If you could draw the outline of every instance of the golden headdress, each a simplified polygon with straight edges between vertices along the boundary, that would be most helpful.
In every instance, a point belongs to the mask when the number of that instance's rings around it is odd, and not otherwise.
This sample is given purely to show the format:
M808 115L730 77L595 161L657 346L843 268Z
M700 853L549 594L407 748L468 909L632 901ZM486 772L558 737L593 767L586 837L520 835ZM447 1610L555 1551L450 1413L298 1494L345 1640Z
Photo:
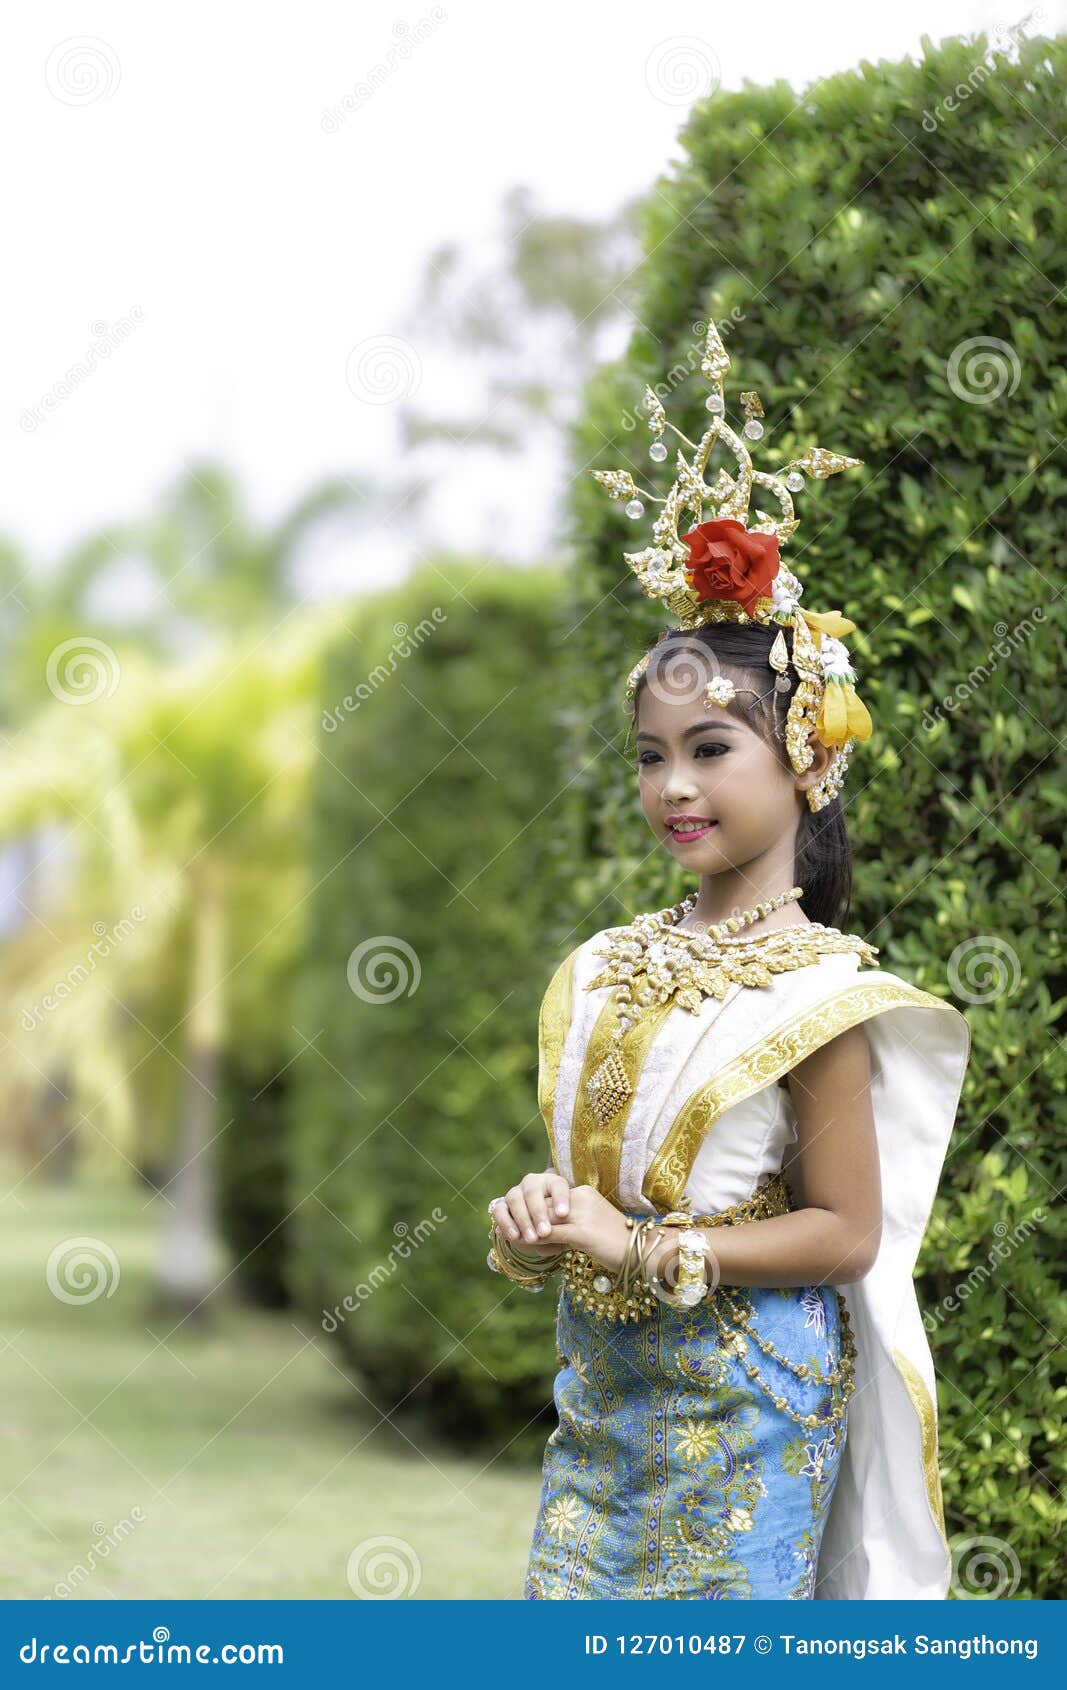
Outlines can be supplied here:
M787 713L786 742L792 768L802 774L813 762L812 736L835 751L822 780L806 792L813 812L830 802L842 784L854 742L871 737L871 717L854 690L856 676L841 638L857 627L837 611L817 613L800 608L803 587L796 575L780 564L779 544L789 540L798 527L791 495L803 488L805 475L821 480L863 462L816 446L773 473L755 470L745 441L762 437L764 410L754 390L739 395L746 417L741 437L726 423L723 381L731 363L716 324L709 320L701 370L712 388L705 405L713 420L696 446L667 419L663 405L650 386L645 392L653 462L663 462L669 454L661 436L668 427L693 454L690 462L679 448L676 480L665 500L638 487L628 471L591 471L594 477L635 521L644 514L643 497L663 507L653 526L653 544L638 553L623 553L647 598L659 598L683 630L723 621L779 626L769 657L780 690L788 690L789 653L782 629L793 628L792 662L799 681ZM709 488L703 478L714 445L721 441L737 461L735 476L722 467ZM747 521L753 487L769 489L782 509L778 520L757 509L755 524ZM738 690L727 676L716 675L705 691L709 703L727 704ZM626 697L631 710L637 683L653 653L649 650L629 674ZM679 519L688 511L696 524L679 536ZM704 505L712 505L715 515L704 522Z

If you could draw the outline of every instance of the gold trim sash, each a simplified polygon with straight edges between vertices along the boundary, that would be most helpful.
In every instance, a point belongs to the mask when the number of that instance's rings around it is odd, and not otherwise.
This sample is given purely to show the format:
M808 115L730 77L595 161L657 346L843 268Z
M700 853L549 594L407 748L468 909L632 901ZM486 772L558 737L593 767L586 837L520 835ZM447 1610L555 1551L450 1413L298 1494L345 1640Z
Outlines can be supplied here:
M556 1091L564 1044L572 1016L573 1000L573 979L577 947L558 966L542 999L538 1025L538 1103L547 1131L553 1166L557 1166L554 1126L554 1108Z
M609 997L602 1007L588 1040L571 1123L570 1157L574 1185L588 1184L617 1204L621 1154L626 1128L645 1058L665 1020L673 1011L670 1001L643 1017L618 1053L631 1090L621 1109L606 1124L598 1121L588 1081L607 1056L619 1023L615 998Z
M700 1145L718 1118L729 1108L776 1082L797 1064L839 1034L885 1010L900 1007L955 1008L944 1000L893 978L875 976L859 981L797 1016L744 1052L690 1096L678 1113L651 1162L642 1187L642 1194L656 1209L665 1212L679 1206Z
M921 1443L921 1455L928 1500L947 1552L951 1553L946 1536L943 1498L939 1469L936 1408L924 1380L916 1367L902 1352L894 1349L893 1360L907 1390L919 1422Z

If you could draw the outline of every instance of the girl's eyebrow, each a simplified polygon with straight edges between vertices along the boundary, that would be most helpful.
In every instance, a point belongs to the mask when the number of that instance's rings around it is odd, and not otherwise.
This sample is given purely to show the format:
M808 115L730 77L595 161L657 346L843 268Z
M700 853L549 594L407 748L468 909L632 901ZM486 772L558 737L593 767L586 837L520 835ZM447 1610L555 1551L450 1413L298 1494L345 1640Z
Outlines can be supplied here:
M684 731L681 737L685 739L693 735L707 730L722 731L745 731L741 724L719 721L704 721L691 726ZM664 743L659 737L644 731L640 731L637 736L638 741L645 739L652 740L658 743Z

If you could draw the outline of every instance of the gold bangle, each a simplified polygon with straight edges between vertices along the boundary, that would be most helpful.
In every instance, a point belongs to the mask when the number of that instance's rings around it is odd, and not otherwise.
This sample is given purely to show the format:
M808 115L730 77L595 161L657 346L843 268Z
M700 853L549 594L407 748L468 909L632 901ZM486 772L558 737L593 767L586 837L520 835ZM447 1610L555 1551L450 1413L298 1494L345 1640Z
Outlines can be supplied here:
M547 1275L531 1275L515 1268L505 1258L498 1255L494 1248L487 1253L486 1261L491 1270L502 1274L521 1287L531 1291L539 1291L544 1289Z
M654 1216L641 1223L641 1233L637 1253L637 1270L645 1286L652 1289L648 1274L649 1263L656 1245L663 1240L662 1225Z
M639 1244L639 1230L636 1218L628 1215L626 1221L629 1233L626 1252L616 1280L616 1288L624 1301L629 1292L634 1266L634 1247Z
M487 1255L487 1265L494 1271L500 1272L524 1288L536 1291L543 1289L548 1277L562 1266L566 1251L562 1247L554 1257L546 1259L529 1257L517 1251L512 1243L500 1234L494 1224L489 1231L491 1248Z
M496 1253L521 1272L533 1274L540 1274L545 1272L551 1264L551 1258L544 1260L517 1250L512 1240L498 1236L493 1242Z
M537 1269L553 1259L551 1256L544 1257L534 1252L525 1250L514 1241L505 1237L501 1241L508 1254L520 1265ZM565 1247L559 1246L556 1251L561 1255Z
M583 1252L571 1249L566 1252L564 1269L568 1292L577 1307L586 1309L597 1318L625 1322L638 1320L655 1312L656 1298L643 1276L643 1261L652 1231L659 1237L657 1217L653 1214L636 1223L632 1230L627 1259L614 1277L596 1260ZM629 1252L635 1248L638 1266L623 1279L623 1274L628 1265ZM639 1273L641 1282L634 1284Z

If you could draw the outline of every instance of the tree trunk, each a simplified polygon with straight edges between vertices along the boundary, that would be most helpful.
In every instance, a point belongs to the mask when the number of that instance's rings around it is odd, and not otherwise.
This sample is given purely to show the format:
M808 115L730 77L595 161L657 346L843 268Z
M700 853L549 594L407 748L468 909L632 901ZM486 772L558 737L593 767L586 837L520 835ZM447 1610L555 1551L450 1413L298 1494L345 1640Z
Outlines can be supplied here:
M198 869L191 888L192 934L186 1067L188 1071L183 1090L174 1171L161 1196L169 1204L158 1268L158 1290L165 1305L202 1317L217 1287L221 1254L216 1221L215 1163L212 1141L218 1129L218 1103L224 1034L225 914L220 879L210 868Z

